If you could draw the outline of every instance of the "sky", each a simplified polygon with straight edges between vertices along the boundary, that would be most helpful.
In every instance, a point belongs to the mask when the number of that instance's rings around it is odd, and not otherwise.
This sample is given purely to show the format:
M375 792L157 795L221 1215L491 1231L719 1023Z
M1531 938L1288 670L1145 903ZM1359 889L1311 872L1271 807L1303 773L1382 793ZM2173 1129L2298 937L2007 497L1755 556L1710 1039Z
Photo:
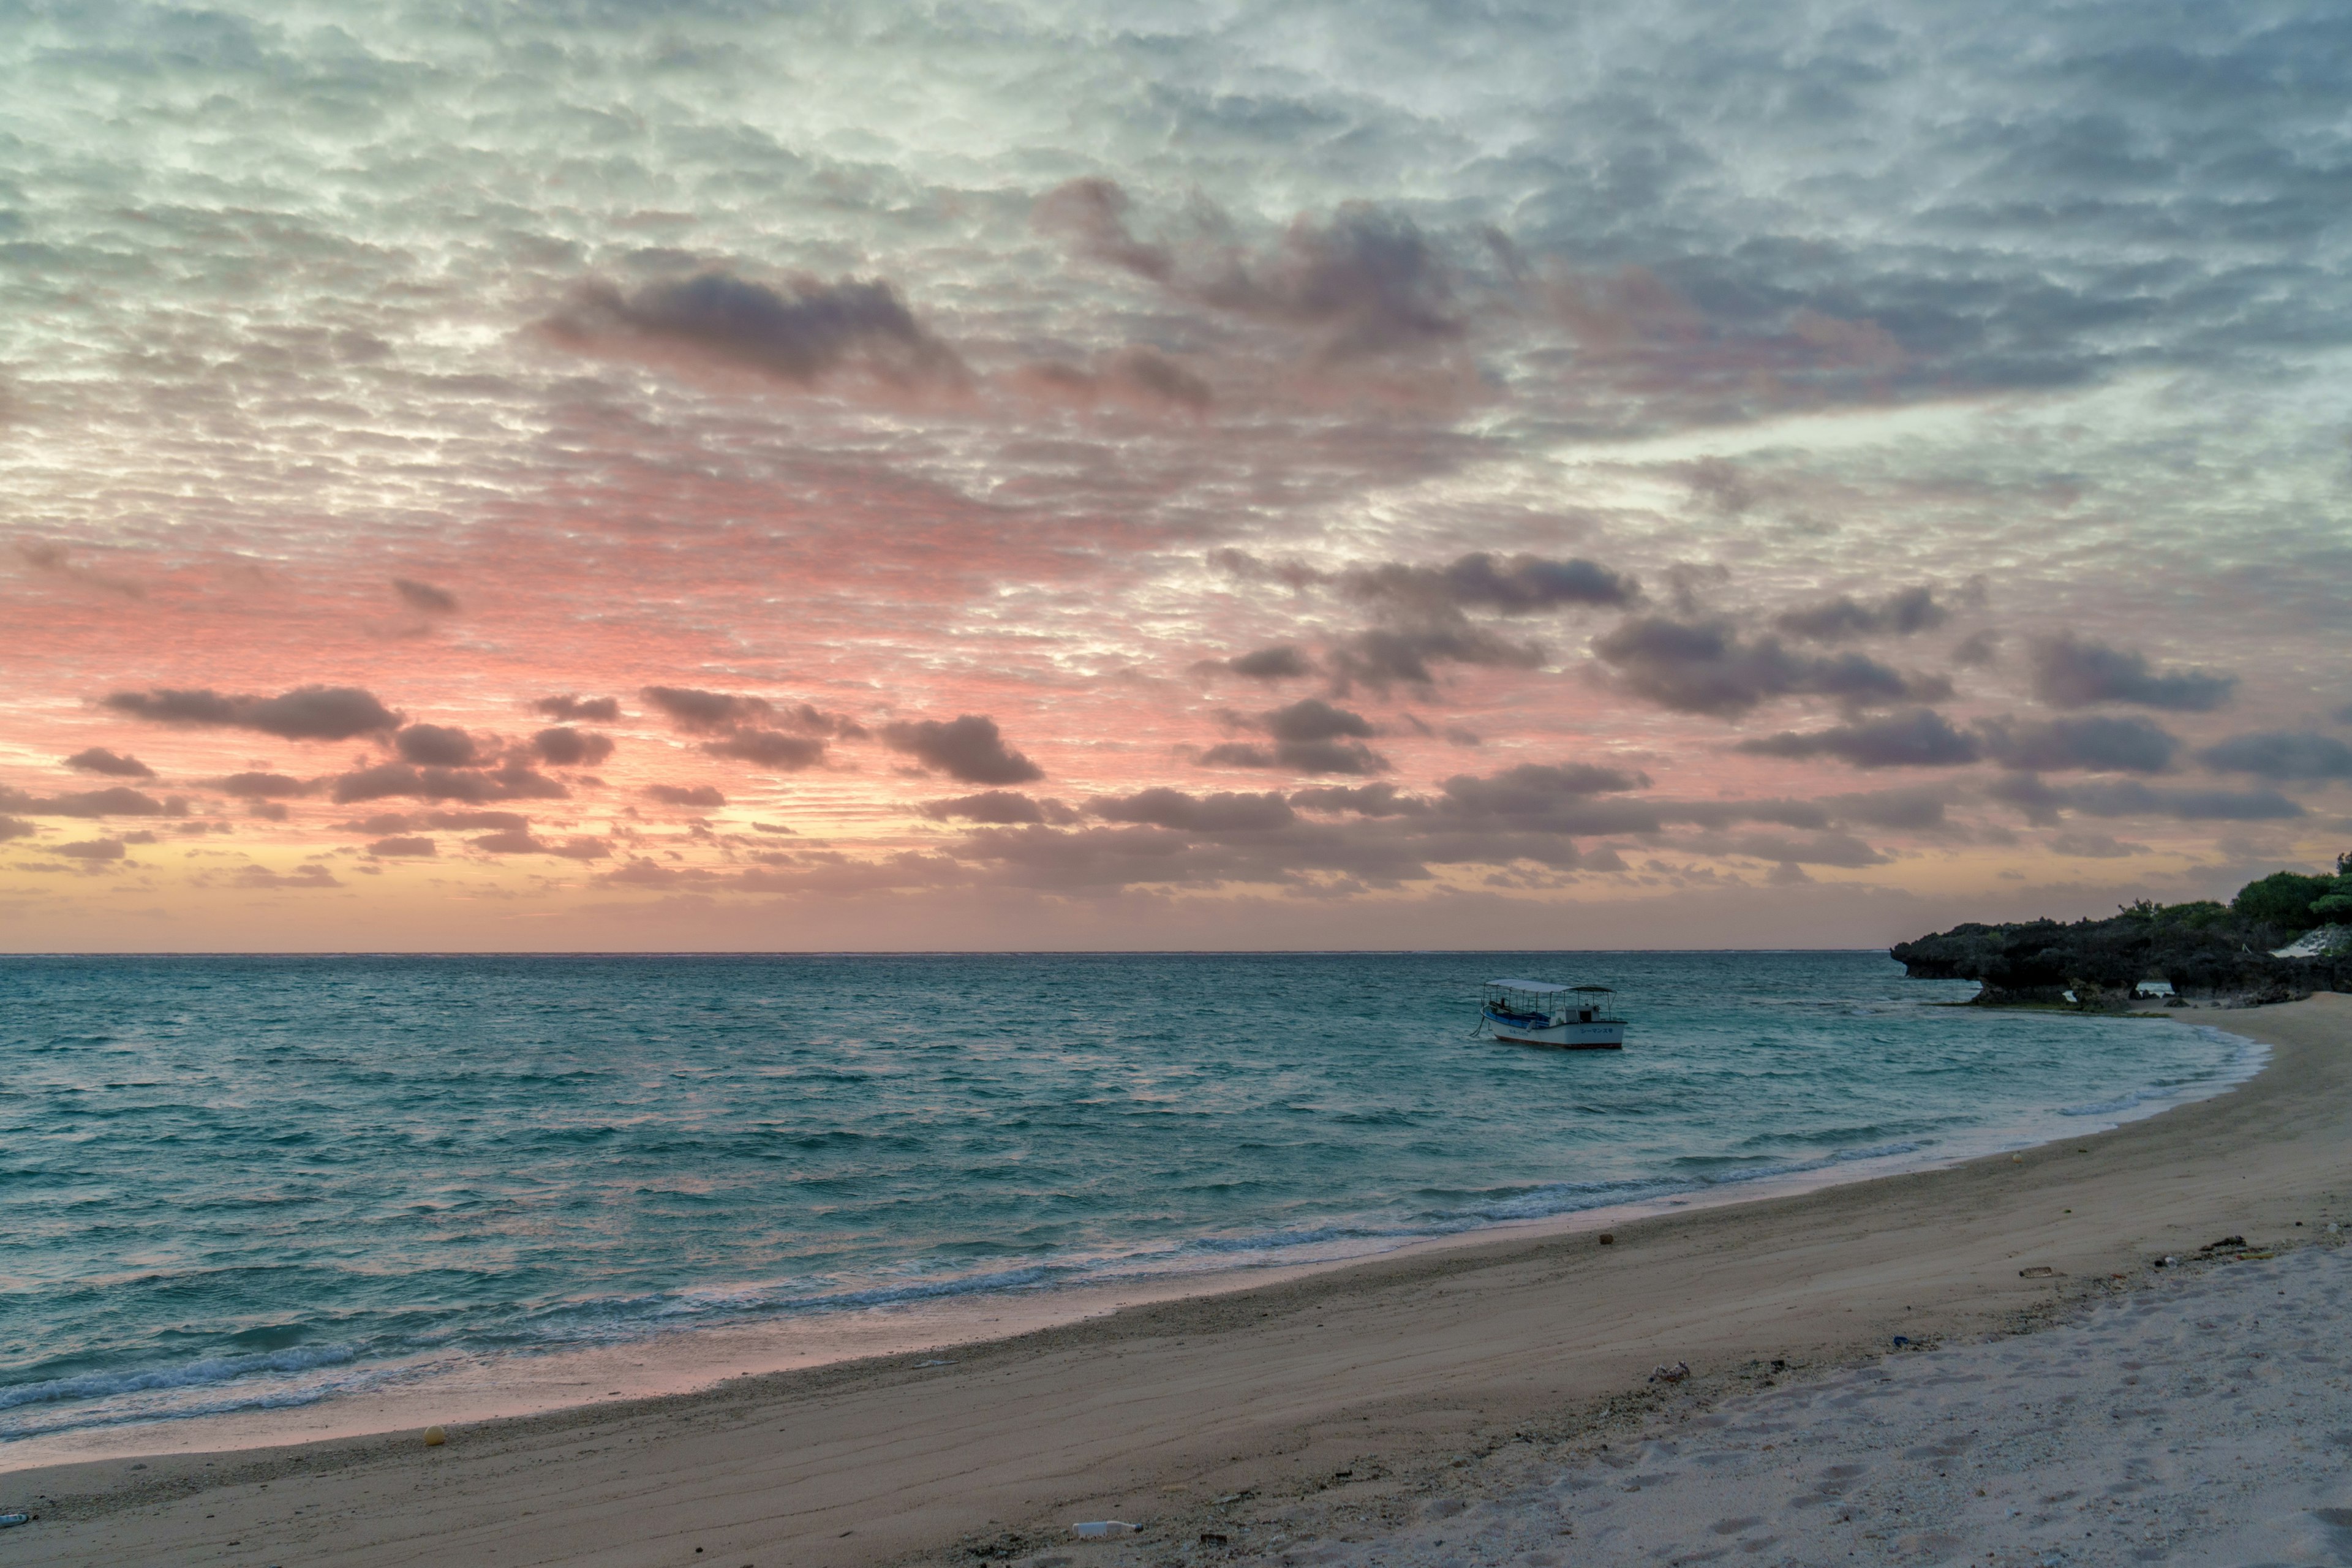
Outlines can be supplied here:
M2319 4L1189 5L14 5L0 33L0 947L12 951L1871 947L1948 924L2201 898L2352 848L2352 11Z

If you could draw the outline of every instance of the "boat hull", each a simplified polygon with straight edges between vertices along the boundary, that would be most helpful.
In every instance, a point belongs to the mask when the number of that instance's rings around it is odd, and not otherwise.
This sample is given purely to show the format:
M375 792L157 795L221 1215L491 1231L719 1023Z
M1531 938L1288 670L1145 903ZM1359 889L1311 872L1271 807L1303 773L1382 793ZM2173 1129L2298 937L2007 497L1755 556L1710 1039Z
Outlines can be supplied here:
M1541 1027L1514 1023L1487 1013L1484 1016L1496 1040L1567 1049L1610 1050L1623 1049L1625 1022L1618 1019L1599 1019L1589 1022L1571 1022Z

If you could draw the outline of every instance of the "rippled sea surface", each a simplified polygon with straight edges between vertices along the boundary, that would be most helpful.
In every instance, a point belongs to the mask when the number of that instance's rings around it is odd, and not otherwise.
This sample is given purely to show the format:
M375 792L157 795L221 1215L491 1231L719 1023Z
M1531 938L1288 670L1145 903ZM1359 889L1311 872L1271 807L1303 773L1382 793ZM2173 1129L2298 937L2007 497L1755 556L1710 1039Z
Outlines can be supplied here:
M314 1401L436 1365L894 1301L1365 1254L1412 1238L1889 1157L1925 1163L2084 1130L2242 1079L2254 1059L2242 1041L2166 1021L2105 1020L1943 1007L1972 986L1908 981L1883 953L0 959L0 1442L80 1427ZM1499 973L1614 984L1632 1026L1624 1053L1555 1053L1470 1039L1480 982Z

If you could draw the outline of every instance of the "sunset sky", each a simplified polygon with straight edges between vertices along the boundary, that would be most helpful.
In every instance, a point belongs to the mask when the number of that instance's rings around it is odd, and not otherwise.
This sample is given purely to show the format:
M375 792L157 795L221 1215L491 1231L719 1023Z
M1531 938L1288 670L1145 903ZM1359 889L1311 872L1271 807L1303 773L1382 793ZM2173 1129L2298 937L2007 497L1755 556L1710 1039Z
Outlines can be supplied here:
M2352 10L2322 5L20 5L0 34L0 945L10 950L1874 946L1949 923L2202 897L2352 847Z

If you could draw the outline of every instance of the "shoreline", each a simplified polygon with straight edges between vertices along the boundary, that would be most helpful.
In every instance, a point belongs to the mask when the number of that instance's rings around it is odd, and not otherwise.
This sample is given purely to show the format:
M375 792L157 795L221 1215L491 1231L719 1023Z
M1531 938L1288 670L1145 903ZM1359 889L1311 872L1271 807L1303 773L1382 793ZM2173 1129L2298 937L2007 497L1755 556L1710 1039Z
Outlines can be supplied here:
M350 1368L350 1383L322 1394L262 1395L219 1409L78 1425L0 1441L0 1487L16 1471L115 1459L281 1448L296 1444L367 1438L398 1431L544 1417L610 1408L608 1403L696 1396L734 1380L898 1356L939 1355L1105 1317L1126 1310L1286 1285L1313 1276L1466 1247L1559 1239L1674 1214L1773 1202L1825 1189L1934 1171L2142 1121L2237 1089L2267 1066L2268 1047L2203 1019L2154 1007L2137 1015L2211 1031L2236 1049L2213 1078L2189 1086L2132 1088L2120 1100L2044 1110L2027 1121L1976 1127L1936 1145L1843 1151L1798 1164L1679 1183L1664 1177L1621 1199L1445 1229L1360 1235L1239 1263L1133 1270L1072 1283L953 1292L866 1306L703 1326L539 1352Z
M884 1563L988 1530L1023 1531L1052 1520L1168 1514L1193 1492L1293 1488L1361 1458L1400 1475L1518 1426L1586 1423L1641 1393L1650 1365L1689 1361L1695 1389L1718 1388L1748 1363L1820 1367L1885 1351L1893 1331L1921 1342L1994 1331L2140 1277L2154 1250L2191 1251L2211 1228L2278 1240L2336 1197L2352 1135L2333 1110L2352 1086L2352 999L2331 996L2231 1016L2230 1030L2271 1046L2270 1065L2231 1090L2027 1152L1628 1219L1605 1250L1583 1230L1540 1237L1480 1235L1211 1295L1185 1296L961 1348L946 1366L918 1367L904 1354L735 1380L696 1393L460 1427L446 1448L423 1449L414 1433L130 1462L118 1459L13 1472L7 1487L47 1517L8 1544L20 1562L156 1557L226 1542L357 1564L413 1561L425 1543L499 1563L638 1563L705 1542L739 1563Z

